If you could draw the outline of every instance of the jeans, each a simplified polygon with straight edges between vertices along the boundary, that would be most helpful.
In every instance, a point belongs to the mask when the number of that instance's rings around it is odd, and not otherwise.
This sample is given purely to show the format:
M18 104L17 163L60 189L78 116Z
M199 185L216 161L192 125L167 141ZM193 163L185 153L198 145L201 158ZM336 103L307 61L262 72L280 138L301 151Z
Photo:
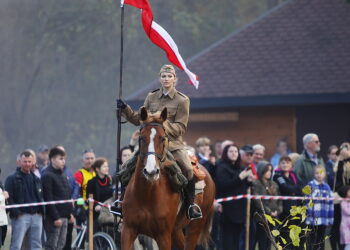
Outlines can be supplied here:
M44 226L47 238L47 240L45 244L45 249L48 250L61 250L64 248L66 241L67 232L68 220L67 218L59 218L62 222L62 226L58 227L54 226L54 221L49 217L47 217L44 221Z
M10 250L20 250L22 245L23 240L26 233L28 230L28 238L29 246L31 250L41 250L42 246L41 242L42 228L42 214L23 214L16 218L11 220L12 226L12 232Z

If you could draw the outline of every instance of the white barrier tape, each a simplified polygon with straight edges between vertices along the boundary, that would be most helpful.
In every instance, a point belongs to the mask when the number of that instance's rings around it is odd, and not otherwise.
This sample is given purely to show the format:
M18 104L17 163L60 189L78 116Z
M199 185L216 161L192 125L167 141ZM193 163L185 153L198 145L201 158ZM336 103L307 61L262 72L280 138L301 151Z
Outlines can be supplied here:
M258 195L252 195L244 194L242 195L233 196L222 198L217 199L214 201L218 203L225 202L234 200L245 199L253 199L274 200L329 200L346 201L350 201L350 198L330 197L318 197L296 196L280 196ZM60 204L72 202L75 202L80 199L71 199L69 200L50 201L44 202L30 203L0 206L0 208L8 208L6 209L13 208L28 207L45 205ZM89 198L89 199L86 200L88 201L94 202L102 206L109 208L110 206Z
M299 196L279 196L259 195L252 195L245 194L241 195L233 196L217 199L214 201L218 203L234 200L245 199L245 198L250 199L254 199L273 200L329 200L346 201L350 201L350 198L330 197L319 197Z
M18 204L12 205L0 206L0 208L16 208L25 207L38 206L45 205L60 204L72 202L75 202L82 199L83 198L78 198L80 199L61 200L57 201L52 201L42 202L32 203ZM105 207L109 208L111 206L102 203L90 198L89 198L85 201L93 202Z
M61 204L65 203L74 202L78 200L79 199L71 199L69 200L52 201L42 202L32 203L18 204L12 205L0 206L0 208L17 208L24 207L39 206L44 205Z

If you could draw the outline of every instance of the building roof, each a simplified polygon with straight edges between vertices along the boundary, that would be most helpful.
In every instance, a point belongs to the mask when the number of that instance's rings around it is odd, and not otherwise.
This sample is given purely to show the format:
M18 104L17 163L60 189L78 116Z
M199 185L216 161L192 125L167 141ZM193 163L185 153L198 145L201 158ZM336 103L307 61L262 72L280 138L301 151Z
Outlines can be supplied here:
M200 85L198 90L186 83L188 78L180 71L177 89L189 96L193 105L200 107L231 106L322 103L329 103L350 102L350 8L350 4L344 0L307 0L290 0L281 4L256 20L206 49L197 55L188 62L188 68L199 76ZM128 98L130 100L143 100L149 91L159 87L159 82L155 81Z

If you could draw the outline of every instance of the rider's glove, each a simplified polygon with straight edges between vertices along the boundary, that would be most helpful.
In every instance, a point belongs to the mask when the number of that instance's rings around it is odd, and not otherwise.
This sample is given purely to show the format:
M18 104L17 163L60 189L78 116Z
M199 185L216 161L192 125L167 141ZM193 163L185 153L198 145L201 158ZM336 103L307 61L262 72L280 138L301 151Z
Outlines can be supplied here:
M117 105L118 109L125 109L127 106L125 102L121 99L117 99Z

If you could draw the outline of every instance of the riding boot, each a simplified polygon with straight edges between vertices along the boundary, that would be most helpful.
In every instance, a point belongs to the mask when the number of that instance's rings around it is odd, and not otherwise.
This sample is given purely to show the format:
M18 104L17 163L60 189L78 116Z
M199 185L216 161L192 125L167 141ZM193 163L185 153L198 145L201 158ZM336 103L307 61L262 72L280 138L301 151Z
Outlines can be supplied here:
M187 216L190 220L202 218L202 213L200 207L196 204L194 203L195 195L195 181L193 177L191 180L189 180L187 185L185 189L185 195L187 199L188 210L187 211Z

